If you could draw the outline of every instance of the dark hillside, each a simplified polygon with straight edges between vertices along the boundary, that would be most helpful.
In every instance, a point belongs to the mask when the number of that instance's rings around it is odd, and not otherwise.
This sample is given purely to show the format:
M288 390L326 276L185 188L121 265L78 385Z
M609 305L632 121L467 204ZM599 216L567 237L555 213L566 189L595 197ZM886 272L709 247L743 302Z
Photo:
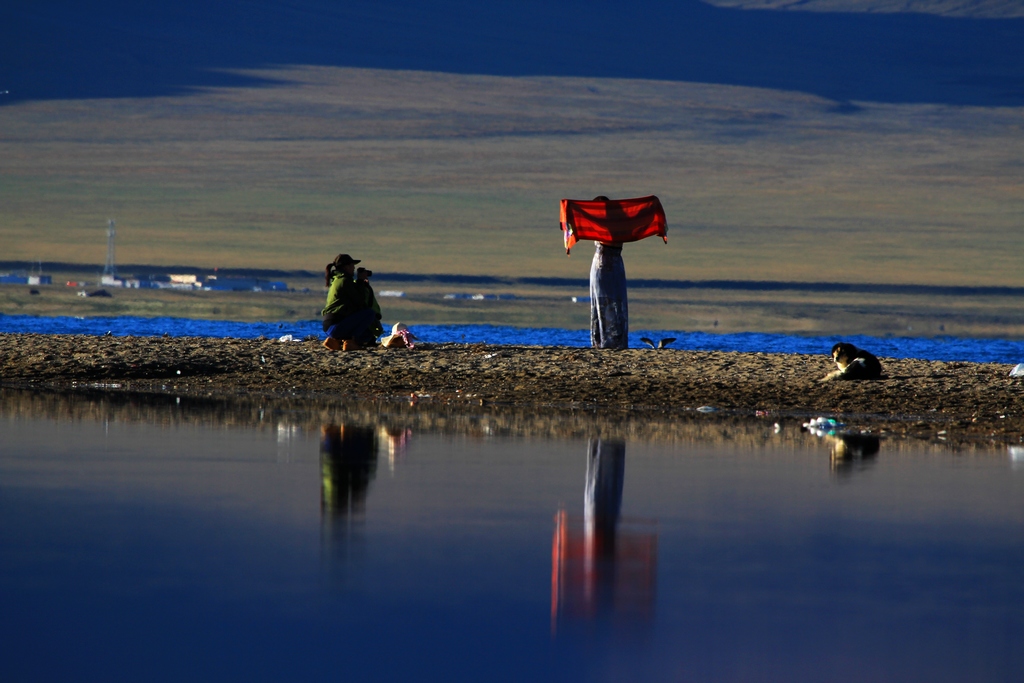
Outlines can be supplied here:
M695 0L582 1L502 0L438 0L428 3L408 0L158 0L39 0L9 4L0 23L0 93L0 104L33 99L154 96L201 87L241 83L244 77L221 71L289 64L371 67L501 75L544 75L641 78L756 86L814 93L837 101L920 102L984 105L1024 105L1024 20L953 19L923 15L756 12L711 7Z

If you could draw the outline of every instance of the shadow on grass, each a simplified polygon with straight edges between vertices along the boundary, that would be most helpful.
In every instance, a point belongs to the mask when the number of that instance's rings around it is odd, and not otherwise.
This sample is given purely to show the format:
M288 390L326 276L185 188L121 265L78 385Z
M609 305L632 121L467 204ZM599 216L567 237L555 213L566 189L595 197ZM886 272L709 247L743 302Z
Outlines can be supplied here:
M953 19L915 14L830 14L731 10L712 7L695 0L640 0L636 3L522 0L493 2L388 0L269 0L243 3L224 0L135 2L124 0L43 0L11 6L0 24L0 104L26 100L173 95L205 87L272 83L224 71L298 64L403 69L513 76L532 75L639 78L741 85L812 93L836 101L836 113L856 114L855 101L1011 106L1024 105L1024 20Z

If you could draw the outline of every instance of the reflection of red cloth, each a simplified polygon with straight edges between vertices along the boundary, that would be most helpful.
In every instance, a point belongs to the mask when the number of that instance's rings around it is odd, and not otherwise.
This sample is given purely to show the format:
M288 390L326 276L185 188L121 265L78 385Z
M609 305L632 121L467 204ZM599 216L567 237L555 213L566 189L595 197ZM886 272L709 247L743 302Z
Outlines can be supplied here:
M640 198L604 201L587 201L562 199L560 221L567 253L578 240L593 240L603 242L631 242L659 234L667 244L667 223L664 210L658 197L652 195Z
M552 549L552 589L551 618L552 634L556 633L560 617L581 618L594 618L602 614L609 615L616 619L632 619L647 621L653 619L656 596L658 539L655 520L626 520L624 527L609 535L598 532L588 538L584 519L569 517L564 509L555 515L555 528Z

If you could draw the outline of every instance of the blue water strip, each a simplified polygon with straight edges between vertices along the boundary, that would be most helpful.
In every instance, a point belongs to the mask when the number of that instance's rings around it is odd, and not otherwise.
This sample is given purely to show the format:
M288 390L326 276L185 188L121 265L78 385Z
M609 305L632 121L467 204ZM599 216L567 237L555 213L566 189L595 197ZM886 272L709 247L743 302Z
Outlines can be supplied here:
M779 334L745 333L719 334L666 330L638 330L630 334L630 347L642 348L641 336L657 341L664 338L676 337L670 348L693 350L819 354L828 354L833 344L839 341L850 342L883 357L916 358L928 360L986 362L1013 364L1024 362L1024 341L1014 340L941 337L934 338L849 336L795 336ZM290 335L294 339L301 339L309 335L323 336L320 320L289 322L246 322L176 318L106 317L44 317L0 314L0 333L26 333L102 335L108 332L116 336L189 336L223 338L256 338L262 336L275 339ZM584 347L590 346L589 330L570 330L554 328L527 328L486 325L416 325L411 329L421 341L435 343L447 342Z

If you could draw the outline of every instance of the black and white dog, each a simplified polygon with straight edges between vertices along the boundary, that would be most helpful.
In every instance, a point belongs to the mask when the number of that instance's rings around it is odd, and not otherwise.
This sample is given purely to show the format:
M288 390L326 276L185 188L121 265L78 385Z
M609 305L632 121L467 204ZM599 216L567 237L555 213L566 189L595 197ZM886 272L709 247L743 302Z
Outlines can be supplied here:
M838 369L828 374L822 381L839 380L877 379L883 377L881 364L876 356L851 344L842 342L834 345L831 354Z

